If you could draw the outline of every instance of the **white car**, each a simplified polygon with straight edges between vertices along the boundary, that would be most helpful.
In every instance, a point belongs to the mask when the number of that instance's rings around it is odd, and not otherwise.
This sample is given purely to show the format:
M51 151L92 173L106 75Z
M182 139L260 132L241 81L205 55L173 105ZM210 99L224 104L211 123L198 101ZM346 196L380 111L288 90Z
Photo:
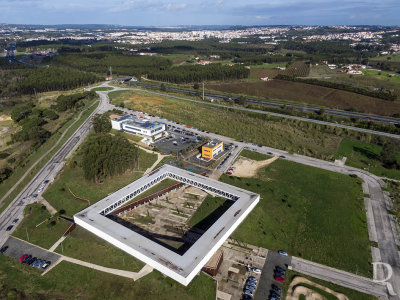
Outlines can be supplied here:
M287 252L283 250L279 250L278 252L279 254L284 256L288 256L288 253Z
M254 268L256 267L252 268L252 271L257 274L261 274L261 270L258 268Z

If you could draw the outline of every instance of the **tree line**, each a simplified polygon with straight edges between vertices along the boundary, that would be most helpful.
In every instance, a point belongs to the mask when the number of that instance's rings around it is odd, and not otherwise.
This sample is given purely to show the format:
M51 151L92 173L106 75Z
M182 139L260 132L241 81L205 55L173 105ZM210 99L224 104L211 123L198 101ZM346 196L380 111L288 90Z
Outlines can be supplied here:
M81 151L82 155L82 164L84 175L87 180L95 181L123 173L129 170L136 168L138 164L139 153L137 147L131 143L123 136L118 134L114 136L107 134L92 134L88 139L83 146Z
M151 72L146 76L150 79L167 82L182 83L200 82L207 80L221 80L240 79L249 77L250 70L242 66L237 65L231 66L224 66L220 64L210 64L205 66L199 65L187 65L175 67L165 70L155 72Z
M333 82L309 78L305 79L306 78L297 78L297 77L279 74L274 78L277 79L291 81L304 83L321 86L329 88L337 89L351 92L367 96L378 98L389 101L394 101L398 98L394 93L388 90L381 89L379 90L371 90L341 83L337 83Z

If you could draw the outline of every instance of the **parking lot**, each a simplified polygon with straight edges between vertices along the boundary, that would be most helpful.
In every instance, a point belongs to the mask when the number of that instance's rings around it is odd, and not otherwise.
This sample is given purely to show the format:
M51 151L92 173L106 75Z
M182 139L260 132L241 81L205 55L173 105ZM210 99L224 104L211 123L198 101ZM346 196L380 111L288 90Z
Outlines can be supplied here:
M271 288L272 283L282 289L283 284L274 279L274 274L276 266L278 266L287 270L287 266L291 264L291 256L284 256L277 253L278 252L269 251L267 257L266 262L262 270L262 273L254 299L257 300L264 300L269 299Z
M24 254L32 255L32 257L36 257L43 260L50 261L53 265L60 257L59 255L54 253L30 244L18 239L14 238L10 236L4 245L9 247L5 252L4 255L8 256L18 261Z
M161 139L154 144L162 153L169 154L175 154L179 152L188 148L199 141L200 137L196 135L192 135L179 130L177 132L173 130L168 130L168 136Z

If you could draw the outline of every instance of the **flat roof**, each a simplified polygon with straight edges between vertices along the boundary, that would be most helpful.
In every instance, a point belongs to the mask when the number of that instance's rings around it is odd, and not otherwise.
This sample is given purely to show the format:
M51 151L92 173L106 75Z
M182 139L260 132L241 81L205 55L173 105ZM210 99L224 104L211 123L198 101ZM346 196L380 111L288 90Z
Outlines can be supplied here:
M213 140L204 145L204 147L210 148L212 149L216 147L218 145L222 143L222 141L217 140Z
M76 223L119 248L149 265L184 285L188 284L251 211L259 201L259 195L191 172L168 165L163 166L144 176L78 213L73 216ZM127 198L128 195L138 195L166 178L170 178L201 189L224 198L231 199L234 203L185 253L181 255L142 235L110 219L106 215L122 205L131 198Z
M125 116L115 119L114 120L114 121L119 122L121 122L125 124L141 128L150 128L163 124L162 122L151 122L147 119L138 117L135 115L125 115Z

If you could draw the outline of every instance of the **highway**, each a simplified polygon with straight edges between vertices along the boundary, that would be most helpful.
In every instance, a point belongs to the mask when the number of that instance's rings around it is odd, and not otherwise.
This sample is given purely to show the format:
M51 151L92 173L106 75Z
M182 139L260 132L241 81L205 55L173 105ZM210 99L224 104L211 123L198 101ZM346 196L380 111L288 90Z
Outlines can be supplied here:
M375 115L364 113L354 112L328 108L323 107L303 104L299 104L288 102L276 100L270 100L253 97L246 97L247 102L276 108L292 107L299 111L306 112L318 113L322 107L324 109L326 115L330 115L334 116L350 118L358 118L363 120L370 121L385 123L390 124L400 124L400 119L392 117L386 116ZM231 97L225 94L223 94L204 92L205 97L210 98L225 100L226 101L230 99L234 101L239 99L236 95ZM190 89L178 88L169 86L165 86L166 90L188 94L193 96L199 93L201 91L195 91ZM136 85L155 89L159 89L160 85L152 83L146 82L135 82Z
M396 293L400 295L400 258L389 218L388 212L385 205L382 189L384 182L378 177L365 171L351 167L338 165L334 163L296 154L289 154L285 151L264 146L261 147L244 142L238 142L231 138L212 133L206 133L194 128L188 129L185 125L176 123L159 117L152 117L152 121L160 121L204 136L211 139L218 139L228 144L231 143L237 146L229 162L231 162L238 153L240 149L244 148L261 153L280 156L284 159L299 163L348 175L353 174L361 178L368 186L370 193L371 202L373 206L373 214L381 259L381 261L389 264L393 267L394 274L390 281ZM61 169L65 162L65 158L69 156L83 140L91 128L91 118L88 118L68 140L63 146L50 160L28 184L0 216L0 247L4 243L12 231L5 231L7 226L11 224L12 220L16 218L22 219L24 207L28 204L33 202L34 200L31 196L45 179L52 181ZM97 92L100 96L100 103L97 109L91 114L101 113L114 108L130 113L138 113L134 111L109 105L108 92ZM322 266L322 270L317 268L313 268L316 277L327 277L331 268ZM356 274L351 282L354 288L360 290L365 289L365 281L357 279ZM378 295L382 295L382 286L373 284L368 286L371 294ZM400 299L400 296L394 296L389 299ZM222 171L226 170L227 165L221 170ZM113 90L122 90L120 87ZM108 84L104 84L101 86L108 86ZM156 92L151 93L160 94Z
M97 108L92 113L64 144L45 165L22 190L4 211L0 214L0 245L3 245L18 224L23 218L23 213L25 206L35 201L32 195L37 192L39 188L45 180L53 181L56 176L61 170L65 163L65 159L80 145L87 135L92 127L91 121L93 114L105 112L110 109L107 95L103 93L100 93L100 102ZM10 225L14 225L11 231L6 231L6 228ZM20 220L14 224L11 223L16 219Z

